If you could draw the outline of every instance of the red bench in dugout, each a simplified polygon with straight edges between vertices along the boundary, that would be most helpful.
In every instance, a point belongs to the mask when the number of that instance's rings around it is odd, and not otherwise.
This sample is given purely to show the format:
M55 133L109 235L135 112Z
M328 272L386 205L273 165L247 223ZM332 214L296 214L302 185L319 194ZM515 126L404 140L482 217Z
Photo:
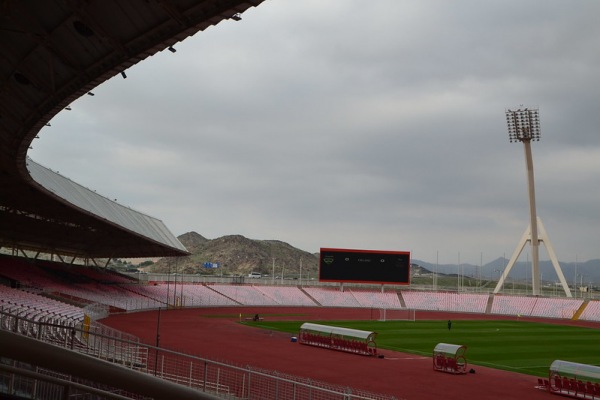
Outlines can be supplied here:
M545 387L549 391L558 394L574 398L589 399L600 399L600 367L593 365L569 362L570 361L555 360L550 367L548 380L544 380Z
M365 355L376 355L377 351L375 341L376 332L362 331L360 330L309 323L304 323L300 329L299 336L301 344L311 345L330 348L332 349Z

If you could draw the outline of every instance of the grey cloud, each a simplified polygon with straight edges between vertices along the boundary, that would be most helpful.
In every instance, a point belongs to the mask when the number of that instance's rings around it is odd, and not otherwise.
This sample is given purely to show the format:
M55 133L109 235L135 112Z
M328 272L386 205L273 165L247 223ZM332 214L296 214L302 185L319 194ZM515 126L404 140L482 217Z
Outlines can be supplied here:
M521 104L540 106L543 139L533 147L539 209L561 260L599 258L596 245L600 168L597 99L600 31L597 21L600 3L585 1L445 1L271 0L245 13L241 22L224 22L177 45L177 53L162 52L131 68L125 81L117 76L74 104L72 112L57 117L35 145L31 157L75 180L165 221L177 235L192 230L209 237L238 233L258 239L280 239L311 252L325 246L412 250L417 258L455 262L458 251L465 262L479 263L482 252L487 260L511 253L529 220L522 144L508 142L503 109Z

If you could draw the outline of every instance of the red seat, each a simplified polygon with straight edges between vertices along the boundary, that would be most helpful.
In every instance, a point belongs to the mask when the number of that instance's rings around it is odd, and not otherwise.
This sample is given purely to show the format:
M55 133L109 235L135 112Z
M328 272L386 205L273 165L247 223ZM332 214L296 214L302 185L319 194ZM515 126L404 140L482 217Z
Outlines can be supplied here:
M542 378L538 378L537 381L538 379L538 385L539 387L543 387L544 386L544 382Z
M585 385L586 385L586 393L591 395L594 396L598 394L596 391L596 389L593 383L589 381L587 381Z
M556 375L553 378L554 382L554 385L555 389L559 391L562 390L562 382L560 376Z
M586 393L586 386L584 382L580 380L577 380L576 383L576 389L577 393L581 393L585 395Z
M572 378L568 380L569 384L569 389L572 391L577 392L578 387L577 385L577 381L573 378Z

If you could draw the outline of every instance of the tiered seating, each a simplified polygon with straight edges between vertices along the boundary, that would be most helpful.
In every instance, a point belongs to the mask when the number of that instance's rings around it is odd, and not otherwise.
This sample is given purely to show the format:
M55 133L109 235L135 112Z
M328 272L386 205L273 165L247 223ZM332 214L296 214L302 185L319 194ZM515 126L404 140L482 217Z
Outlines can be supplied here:
M21 258L2 256L0 254L0 274L8 278L19 282L21 286L39 288L43 288L52 283L56 280L53 276L42 269L33 264L33 260L28 260Z
M151 286L131 284L129 279L101 269L0 255L0 274L12 280L20 282L22 287L36 288L92 303L98 303L126 310L150 309L164 306L168 301L184 307L246 305L268 306L277 305L298 306L353 307L396 309L403 308L396 291L383 292L376 290L349 288L342 292L338 287L311 287L214 284L214 285L198 284L159 285ZM533 316L548 318L572 318L584 301L580 299L549 298L518 296L494 295L491 309L492 314ZM459 312L485 313L489 295L451 292L427 292L404 290L402 294L407 309ZM51 302L44 297L45 308L31 305L23 301L10 302L7 294L0 304L6 309L25 308L19 312L36 319L43 310L50 316L81 318L81 312L79 308L70 315L61 314L57 309L50 308ZM581 320L600 321L600 301L590 301L580 317ZM99 283L115 280L128 282L112 285Z
M175 285L124 285L120 287L126 291L130 292L131 296L136 296L143 301L138 302L139 309L164 307L167 303L167 299L172 304L174 294L173 287Z
M46 260L37 260L35 264L61 278L70 282L76 282L121 283L131 283L134 279L119 274L115 272L100 268L75 264L68 264Z
M435 295L435 292L426 292L406 291L402 291L402 295L404 299L407 308L417 309L424 310L439 311L444 310L444 306L442 302L442 297Z
M83 310L77 307L38 295L20 290L10 288L0 285L0 309L22 317L36 321L40 320L59 319L79 320L83 319Z
M450 311L462 312L481 313L485 313L489 296L486 294L474 294L464 293L458 294L453 292L450 301Z
M590 301L583 312L580 316L579 319L583 320L592 321L600 321L600 301Z
M583 303L583 299L553 298L541 298L540 296L537 300L532 310L531 315L532 316L548 318L556 318L571 319Z
M246 305L278 305L278 303L273 299L252 286L238 285L230 285L217 284L209 286L214 290L241 304Z
M533 297L517 296L511 296L495 295L494 298L491 310L491 314L512 315L530 316L535 305L537 298Z
M190 298L190 302L186 300L185 306L226 306L237 305L237 303L207 286L198 284L183 285L183 291L186 296Z
M362 307L371 308L377 308L396 309L403 308L396 292L382 292L378 290L373 291L357 290L352 289L351 292Z
M138 294L144 298L148 299L148 303L152 303L152 306L140 308L154 308L163 306L167 303L167 299L170 304L177 303L185 307L214 306L224 306L237 305L236 302L201 284L168 285L164 284L156 285L131 285L123 286L124 289Z
M119 308L125 310L134 310L157 307L156 302L144 297L128 291L116 285L106 285L94 283L86 284L75 284L68 286L60 284L56 285L52 285L49 289L57 293L70 296L76 299L84 299L91 303L99 303Z
M327 307L362 307L350 290L343 292L337 289L314 287L307 287L303 289L321 305Z
M484 313L487 305L488 295L480 294L459 293L451 292L429 292L403 291L402 294L407 308L435 311L467 312Z
M86 267L78 266L75 271L79 274L88 277L88 278L101 283L131 283L136 280L133 278L119 274L113 271L108 270L95 267Z
M281 305L300 306L316 306L315 302L310 299L302 290L295 286L255 286L256 289L268 296Z

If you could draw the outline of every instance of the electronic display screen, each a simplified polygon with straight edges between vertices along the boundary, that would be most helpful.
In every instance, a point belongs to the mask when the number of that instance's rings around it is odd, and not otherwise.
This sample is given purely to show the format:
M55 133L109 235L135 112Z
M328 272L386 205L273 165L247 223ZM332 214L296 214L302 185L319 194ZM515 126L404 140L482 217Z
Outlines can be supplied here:
M399 284L408 285L410 281L410 252L397 251L358 250L346 249L320 248L320 257L319 280L329 282L355 282L368 283Z

